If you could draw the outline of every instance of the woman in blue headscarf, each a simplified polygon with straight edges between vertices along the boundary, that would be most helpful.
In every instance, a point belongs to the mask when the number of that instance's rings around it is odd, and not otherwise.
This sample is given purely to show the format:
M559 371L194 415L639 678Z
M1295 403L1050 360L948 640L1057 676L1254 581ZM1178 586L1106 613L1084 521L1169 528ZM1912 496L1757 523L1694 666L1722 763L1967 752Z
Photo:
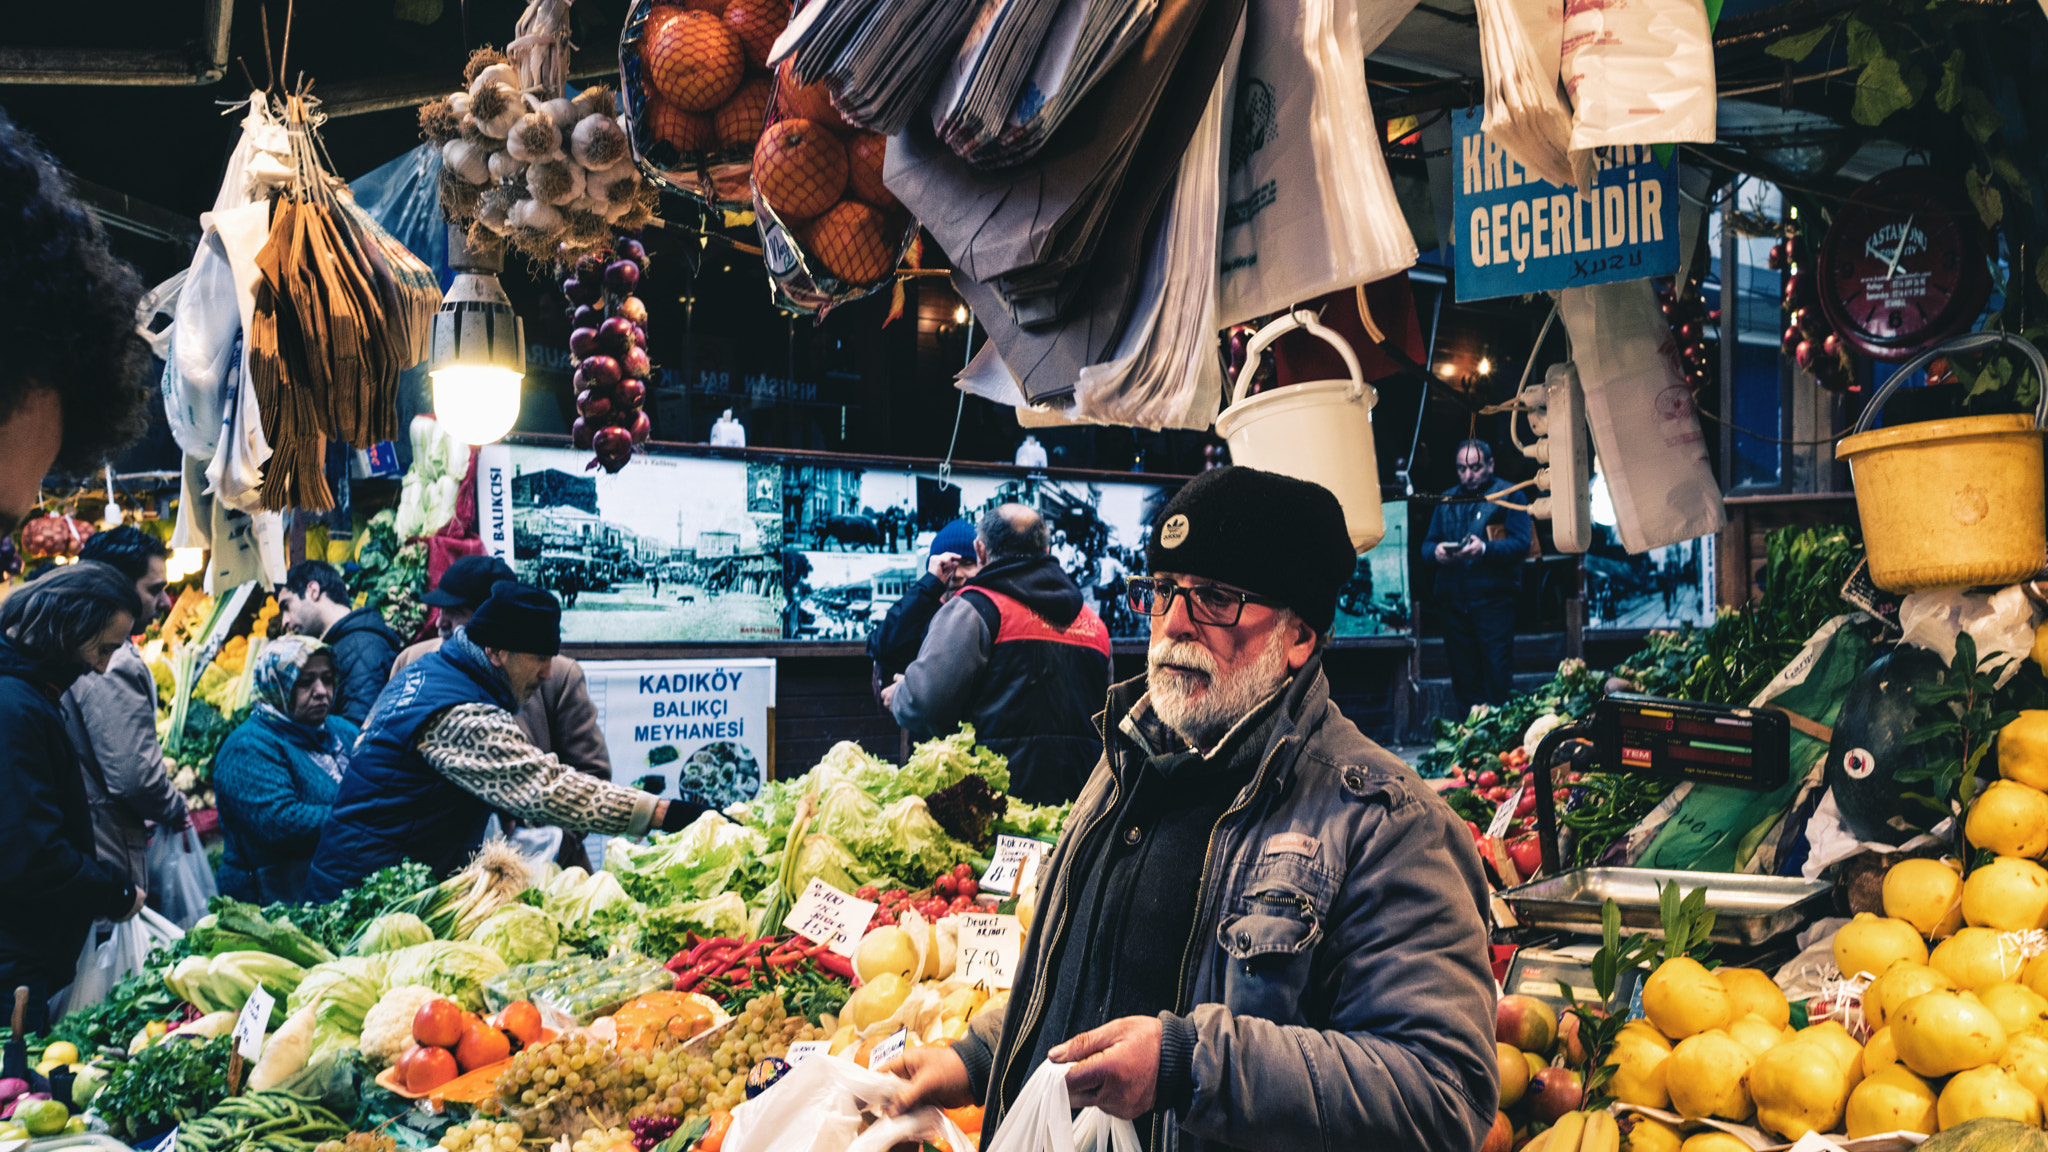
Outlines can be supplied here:
M259 701L245 721L221 745L214 764L214 782L225 842L218 882L222 894L260 904L301 901L308 869L359 731L352 723L330 713L337 681L331 650L317 639L287 635L266 645L257 657L251 678Z

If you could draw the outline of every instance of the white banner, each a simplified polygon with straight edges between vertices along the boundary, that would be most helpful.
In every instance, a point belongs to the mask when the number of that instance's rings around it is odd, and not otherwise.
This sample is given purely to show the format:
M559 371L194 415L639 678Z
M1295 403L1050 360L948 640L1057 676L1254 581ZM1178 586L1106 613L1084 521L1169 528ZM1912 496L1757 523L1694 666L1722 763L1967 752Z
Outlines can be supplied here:
M771 659L694 660L582 661L618 784L632 785L652 776L660 780L659 794L674 798L682 788L700 792L723 806L757 796L770 771L771 726L776 695L776 662Z

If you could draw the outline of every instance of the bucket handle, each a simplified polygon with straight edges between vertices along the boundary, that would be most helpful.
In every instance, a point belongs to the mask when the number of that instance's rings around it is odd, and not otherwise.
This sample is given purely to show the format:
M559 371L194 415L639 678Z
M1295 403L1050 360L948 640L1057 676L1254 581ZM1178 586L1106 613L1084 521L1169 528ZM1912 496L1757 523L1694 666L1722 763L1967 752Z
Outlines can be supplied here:
M1233 389L1231 404L1236 405L1245 399L1246 390L1259 365L1260 358L1265 349L1281 336L1298 328L1306 330L1334 346L1342 357L1348 370L1351 386L1345 402L1356 402L1363 394L1365 386L1360 365L1352 348L1341 335L1321 324L1315 313L1304 309L1294 311L1274 321L1256 333L1246 349L1245 362Z
M2034 345L2023 337L2005 331L1986 331L1955 337L1921 353L1894 373L1865 406L1853 432L1862 433L1872 428L1886 400L1909 378L1937 358L1948 355L1985 351L2008 344L2015 345L2030 362L2040 386L2035 418L2037 428L2048 427L2048 362Z

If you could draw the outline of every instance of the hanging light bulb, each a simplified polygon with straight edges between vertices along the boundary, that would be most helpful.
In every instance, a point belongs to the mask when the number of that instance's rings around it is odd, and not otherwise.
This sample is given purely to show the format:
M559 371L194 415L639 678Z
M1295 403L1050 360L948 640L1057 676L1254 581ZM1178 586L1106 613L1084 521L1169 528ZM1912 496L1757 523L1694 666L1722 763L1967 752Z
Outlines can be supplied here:
M498 441L512 429L519 416L521 381L526 366L522 324L497 278L502 268L502 250L471 250L463 228L449 227L449 258L456 275L433 322L430 356L434 414L444 431L460 442L477 445Z
M187 578L202 571L205 561L205 551L199 548L176 548L167 564L167 569L173 582Z
M1477 373L1482 376L1490 375L1492 366L1489 358L1483 356L1477 365Z
M962 324L966 322L969 316L969 312L965 305L957 305L953 315L954 324Z

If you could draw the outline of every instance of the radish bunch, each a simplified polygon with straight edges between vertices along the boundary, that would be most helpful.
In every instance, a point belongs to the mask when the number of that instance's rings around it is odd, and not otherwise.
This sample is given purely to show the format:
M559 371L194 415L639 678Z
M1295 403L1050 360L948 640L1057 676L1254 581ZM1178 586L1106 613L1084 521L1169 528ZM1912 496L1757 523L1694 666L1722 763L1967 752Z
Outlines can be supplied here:
M644 409L650 365L645 329L647 311L644 302L634 294L648 260L645 248L636 238L619 238L608 255L590 254L579 258L561 288L572 307L571 351L577 362L574 377L579 415L571 429L577 448L595 451L594 466L616 474L630 459L635 446L648 440L652 424Z

